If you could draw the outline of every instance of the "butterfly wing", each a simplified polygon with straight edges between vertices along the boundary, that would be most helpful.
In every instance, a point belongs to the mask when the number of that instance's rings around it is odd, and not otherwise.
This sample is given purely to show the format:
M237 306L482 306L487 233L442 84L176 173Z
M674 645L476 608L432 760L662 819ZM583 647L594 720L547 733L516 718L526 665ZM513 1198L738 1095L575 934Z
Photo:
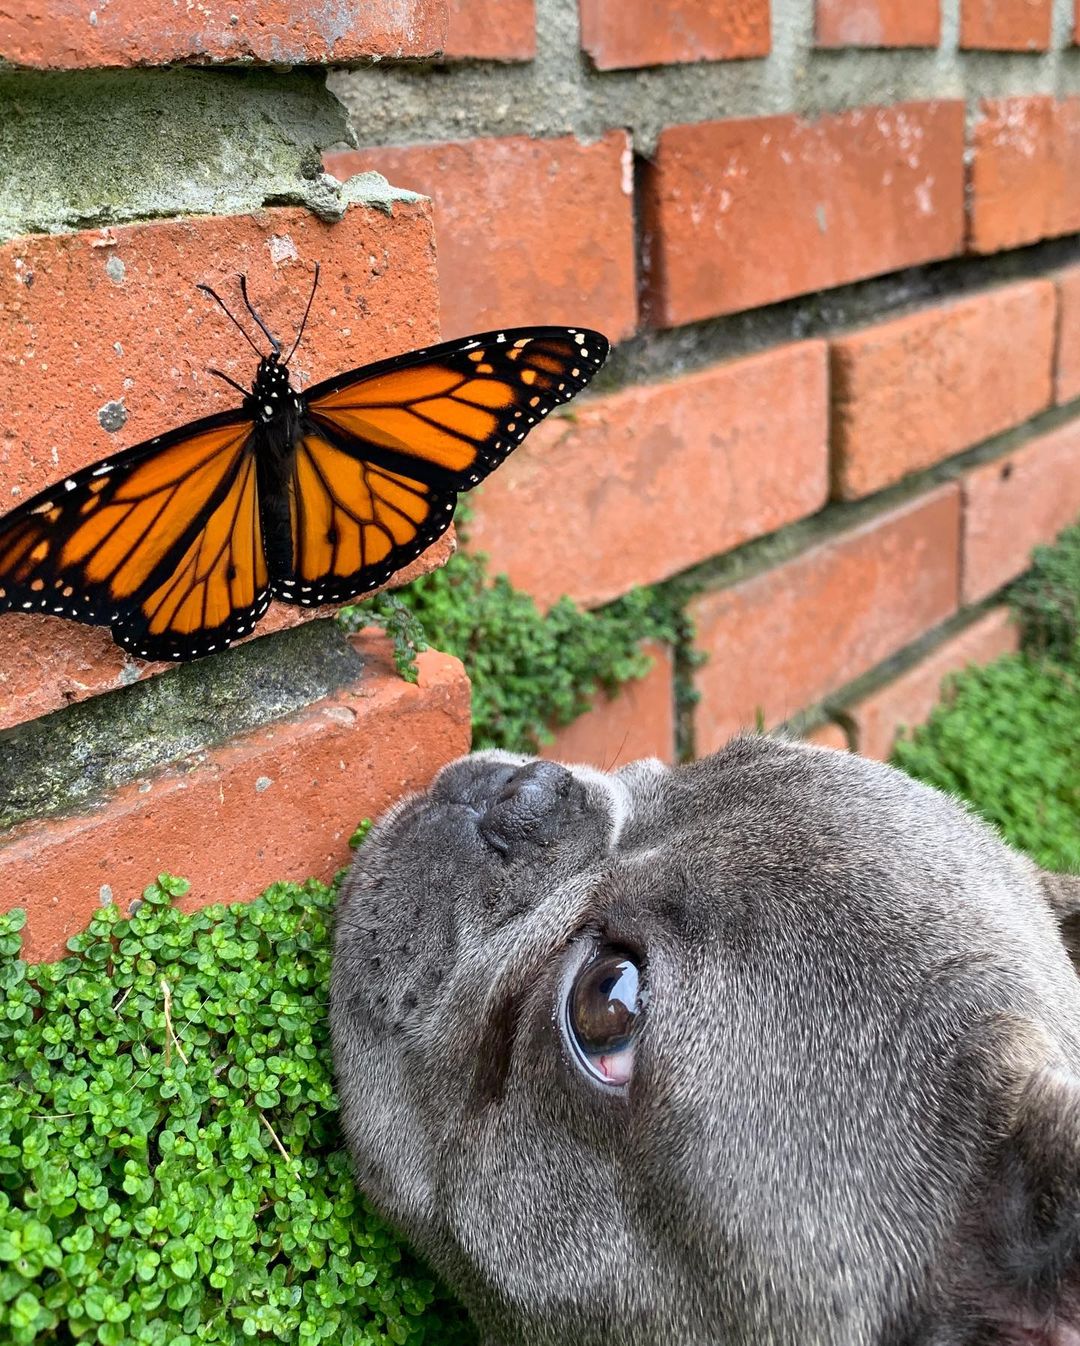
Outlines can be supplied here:
M307 423L298 439L289 488L289 509L293 547L293 568L274 577L275 596L306 606L347 601L383 583L441 535L452 518L456 494L438 490L415 477L386 468L370 458L355 456L352 443L328 437L317 424Z
M570 399L588 383L607 357L608 343L598 332L547 326L495 332L451 342L374 364L316 385L302 398L305 410L287 493L293 542L292 566L273 573L275 596L306 605L346 601L382 583L431 544L450 524L458 493L471 488L491 472L553 408Z
M45 612L111 628L117 642L143 658L182 660L203 656L250 632L272 596L307 605L345 601L383 582L438 538L452 518L456 497L494 469L539 420L586 385L607 357L607 339L592 331L562 328L531 328L485 334L383 361L318 384L301 401L303 417L292 432L282 492L260 494L253 422L241 412L223 413L157 437L76 474L0 519L0 609ZM269 570L263 524L274 532ZM292 547L278 545L286 523Z
M34 497L0 520L0 611L19 610L56 614L89 624L110 626L117 642L142 658L184 660L207 654L249 632L271 601L262 537L251 421L240 413L230 412L200 420L89 467Z

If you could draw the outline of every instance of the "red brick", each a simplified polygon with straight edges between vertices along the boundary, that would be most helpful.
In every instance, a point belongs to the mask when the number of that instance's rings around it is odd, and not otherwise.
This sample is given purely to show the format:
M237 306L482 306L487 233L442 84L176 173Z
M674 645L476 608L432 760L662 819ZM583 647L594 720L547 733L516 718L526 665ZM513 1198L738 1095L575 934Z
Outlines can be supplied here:
M251 295L271 329L289 337L294 332L309 297L314 260L322 264L320 287L292 370L302 383L422 344L437 337L434 238L428 203L396 204L392 219L381 210L353 207L342 222L329 226L302 208L279 208L246 215L171 220L55 236L31 235L0 245L0 318L7 336L0 362L5 394L0 423L0 466L12 503L84 465L192 418L236 406L238 394L207 371L214 365L243 384L250 384L257 363L251 351L213 302L194 288L207 282L241 313L236 275L246 271ZM120 433L105 432L97 417L102 405L121 399L128 415Z
M303 209L281 208L243 216L174 220L56 236L29 236L0 246L0 325L7 335L0 356L5 395L0 408L0 474L11 505L99 458L199 416L237 405L238 394L207 372L214 365L246 385L254 375L254 355L212 302L194 288L206 281L230 301L237 299L236 272L247 271L251 293L274 331L293 332L307 302L314 258L322 263L322 280L293 369L304 383L432 340L438 333L433 230L428 203L397 204L392 219L379 210L354 207L338 225L327 225ZM39 671L49 679L33 689L27 711L36 714L131 678L141 663L117 654L107 633L54 619L11 614L0 617L0 723L23 717L17 701ZM128 416L121 432L109 434L97 419L103 404L122 400ZM288 607L259 626L259 633L306 618L312 612Z
M639 584L652 583L819 509L827 494L827 398L824 344L816 341L787 346L667 382L630 389L584 402L568 417L552 418L477 492L468 546L489 555L493 572L503 572L546 607L565 593L587 606L598 606Z
M1018 631L1007 608L999 607L981 616L959 633L948 638L920 662L886 684L852 704L847 710L856 727L858 753L879 760L888 760L901 728L914 728L925 722L941 699L943 680L972 665L986 664L1018 648Z
M86 926L106 887L124 911L156 874L165 870L190 878L193 889L185 905L252 899L272 881L315 876L327 880L348 858L347 840L360 818L379 814L403 794L426 786L441 765L469 749L469 684L458 661L433 651L420 655L420 685L409 685L394 671L390 643L380 633L364 632L356 640L366 665L356 684L293 715L144 781L126 786L90 813L32 823L11 831L0 845L0 887L3 908L24 907L29 912L22 956L35 961L60 956L67 937Z
M695 676L702 697L695 714L697 753L704 754L719 748L738 729L754 726L759 710L767 726L778 724L870 669L949 617L957 608L960 515L958 486L950 483L818 545L799 556L724 590L701 595L690 605L699 647L709 658Z
M1051 404L1056 296L1051 282L1038 281L1007 286L882 323L838 339L832 344L834 469L837 494L848 499L866 495L967 448L1034 415Z
M0 6L0 62L38 69L69 69L163 65L174 63L264 62L275 65L338 64L371 57L386 58L432 55L443 46L447 24L446 0L411 0L335 7L306 5L291 0L205 0L196 7L179 6L171 0L119 0L92 8L76 0L16 0Z
M1062 270L1056 277L1058 300L1058 339L1055 375L1055 398L1059 405L1080 396L1080 264Z
M659 326L672 326L765 304L957 253L963 244L964 108L958 100L865 108L810 121L787 115L670 127L661 133L654 162L645 174L642 202L646 253L649 259L648 312Z
M980 118L974 127L970 174L969 248L974 252L989 253L1080 230L1080 177L1074 169L1080 155L1080 96L1056 101L1045 95L983 100Z
M468 58L507 61L529 61L536 55L535 0L448 0L449 21L444 54L449 59Z
M156 675L174 666L166 663L144 661L134 657L115 644L107 628L82 626L59 618L26 613L0 614L0 731L110 690ZM435 543L371 595L406 585L446 563L457 547L453 526ZM274 602L254 633L239 643L260 638L313 617L332 615L341 605L305 609Z
M656 757L669 765L675 759L675 715L674 660L671 648L659 642L647 642L644 648L654 664L644 678L625 683L612 698L599 690L593 707L569 725L555 730L555 741L542 749L540 755L547 759L573 763L584 763L608 770L645 757Z
M816 19L816 36L818 45L825 47L937 47L940 37L940 0L817 0Z
M969 244L975 252L990 252L1038 240L1050 233L1060 179L1051 154L1054 101L1047 95L982 100L980 117L972 133Z
M769 0L670 0L659 6L651 0L579 0L582 46L598 70L606 70L703 61L766 56L771 50Z
M828 721L811 730L804 735L804 741L816 746L825 747L841 751L845 751L849 749L848 735L842 726L834 721Z
M327 170L342 178L374 168L396 185L430 196L435 204L443 335L446 339L503 326L560 323L595 327L615 342L633 332L637 323L632 194L632 154L627 134L620 129L588 144L571 137L547 140L519 137L403 147L381 147L326 155Z
M988 596L1026 569L1035 546L1051 542L1063 528L1075 522L1080 514L1080 421L1075 421L1031 441L1007 457L976 468L963 478L964 510L963 601L972 603Z
M961 50L984 49L1007 51L1045 51L1049 49L1051 34L1052 0L961 0L960 46Z

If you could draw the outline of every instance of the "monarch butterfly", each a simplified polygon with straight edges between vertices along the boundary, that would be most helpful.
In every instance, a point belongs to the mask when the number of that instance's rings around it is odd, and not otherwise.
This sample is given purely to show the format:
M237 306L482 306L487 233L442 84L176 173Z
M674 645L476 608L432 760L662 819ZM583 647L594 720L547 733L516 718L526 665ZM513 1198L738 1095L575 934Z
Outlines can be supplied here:
M492 472L542 418L586 386L607 357L608 341L594 330L535 326L481 334L391 358L335 376L301 393L290 382L288 363L299 346L318 284L319 266L299 330L287 357L248 299L245 277L239 282L246 309L271 346L266 355L214 291L201 284L260 357L251 391L213 369L244 396L241 408L199 419L83 469L22 504L0 521L0 610L38 611L111 628L114 641L141 658L182 661L209 655L251 632L273 598L307 607L348 601L381 584L439 537L452 520L457 497Z

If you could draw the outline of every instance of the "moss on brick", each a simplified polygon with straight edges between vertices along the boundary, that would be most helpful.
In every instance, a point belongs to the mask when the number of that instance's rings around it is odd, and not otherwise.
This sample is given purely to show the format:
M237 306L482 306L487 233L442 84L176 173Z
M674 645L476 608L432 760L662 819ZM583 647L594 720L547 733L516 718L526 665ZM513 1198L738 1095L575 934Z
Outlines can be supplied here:
M0 828L85 805L128 782L298 710L358 677L363 663L333 620L322 620L259 639L14 728L3 735L0 756Z
M547 612L540 612L530 594L515 588L505 575L490 576L485 555L459 551L444 566L395 593L385 593L341 612L340 619L350 630L373 622L384 627L394 639L396 665L404 677L416 681L415 652L431 646L461 659L472 686L473 749L496 747L530 754L553 740L552 728L568 724L589 709L602 689L612 695L621 684L645 676L652 663L641 647L646 640L662 640L674 646L689 643L691 633L682 610L682 592L676 584L653 588L637 588L603 609L587 611L565 596ZM458 516L459 534L468 515L467 505Z
M321 171L321 149L350 139L341 104L328 92L322 71L131 70L115 72L40 73L0 71L0 180L5 184L0 206L0 239L31 233L54 232L183 214L234 214L271 204L302 204L326 218L341 218L346 201L357 197ZM371 205L413 198L411 193L389 192L381 178L367 181Z

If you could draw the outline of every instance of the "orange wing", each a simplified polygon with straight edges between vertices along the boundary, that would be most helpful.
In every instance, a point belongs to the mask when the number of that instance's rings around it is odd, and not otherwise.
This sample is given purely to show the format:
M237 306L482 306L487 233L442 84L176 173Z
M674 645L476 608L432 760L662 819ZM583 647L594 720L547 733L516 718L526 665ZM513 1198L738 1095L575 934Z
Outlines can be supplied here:
M108 625L118 643L143 658L185 660L209 653L250 631L269 603L270 591L262 538L255 464L250 445L252 428L250 419L232 412L202 420L147 442L81 472L36 496L0 521L0 611L11 609L57 614L91 624Z
M347 601L385 581L445 531L453 515L454 495L436 491L418 479L352 456L314 427L307 427L297 444L289 493L289 510L294 551L292 571L275 579L275 596L307 606Z
M609 344L601 334L581 329L529 328L471 337L371 365L315 386L303 398L305 413L288 493L294 552L290 568L272 560L275 594L289 601L308 605L349 600L382 583L426 548L447 528L453 516L457 493L471 488L497 467L539 421L585 386L604 362Z
M155 438L81 472L43 492L0 520L0 609L45 612L110 627L117 642L143 658L185 660L208 654L250 632L273 596L306 605L349 600L383 582L441 535L452 518L458 492L469 489L497 466L541 419L587 384L606 358L608 343L599 333L569 328L532 328L486 334L379 362L329 380L296 399L301 418L262 432L257 465L253 422L245 412L225 412Z

